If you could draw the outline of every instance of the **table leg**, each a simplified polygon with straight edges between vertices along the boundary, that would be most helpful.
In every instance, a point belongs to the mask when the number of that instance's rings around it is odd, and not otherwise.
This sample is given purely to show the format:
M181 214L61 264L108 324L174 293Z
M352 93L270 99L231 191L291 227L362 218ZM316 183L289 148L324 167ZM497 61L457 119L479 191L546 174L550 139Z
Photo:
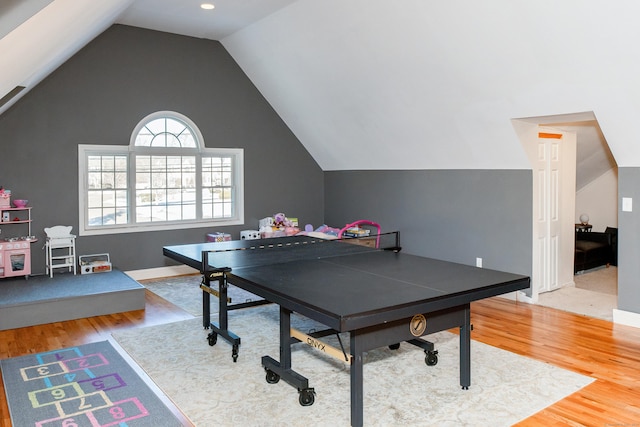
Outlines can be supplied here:
M464 308L464 320L463 324L460 328L460 383L463 389L468 389L471 383L470 366L471 360L470 341L471 343L470 335L471 329L470 310L470 306L468 303Z
M268 383L275 384L281 379L297 389L299 393L299 403L303 406L309 406L313 404L315 399L315 393L314 389L309 387L308 380L304 377L291 369L291 347L292 343L290 329L291 331L290 319L291 311L280 306L280 360L279 362L268 356L262 356L262 365L266 371L266 379Z
M208 329L210 325L210 294L203 289L202 294L202 305L203 325L204 329ZM210 279L204 274L203 278L205 286L210 288Z
M218 298L219 304L219 318L220 328L225 331L228 330L228 286L225 274L218 278L218 290L219 294Z
M291 324L290 320L291 316L291 311L280 306L280 367L284 370L291 370L291 345L290 332Z
M204 281L201 287L203 290L203 324L205 328L210 328L211 330L207 337L210 346L214 346L217 342L218 334L232 344L232 358L235 363L239 356L239 347L241 342L240 338L228 329L228 284L226 274L221 274L215 277L218 282L218 290L214 295L218 296L219 304L219 323L211 322L210 315L210 293L215 291L210 288L211 278L205 271L204 277Z
M363 353L358 335L356 331L351 331L350 336L351 359L350 374L351 402L351 425L357 427L363 426Z

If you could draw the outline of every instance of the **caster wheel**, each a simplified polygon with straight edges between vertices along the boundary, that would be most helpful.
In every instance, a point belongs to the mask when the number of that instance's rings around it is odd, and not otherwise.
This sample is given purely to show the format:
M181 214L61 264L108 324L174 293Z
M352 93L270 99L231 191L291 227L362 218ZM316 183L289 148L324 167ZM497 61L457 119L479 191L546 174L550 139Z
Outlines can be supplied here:
M398 350L400 348L400 344L398 343L390 345L389 344L389 349L394 350Z
M425 363L429 366L433 366L437 364L438 362L437 351L432 351L434 352L426 352L425 361Z
M210 346L214 346L217 342L217 333L213 332L209 334L207 338L208 339L208 343Z
M238 361L237 360L239 355L239 349L237 345L234 345L232 349L232 358L234 363Z
M274 372L270 370L266 370L266 382L270 384L275 384L279 382L280 378L280 376Z
M299 401L300 405L305 406L312 406L315 400L315 391L312 389L304 389L299 391Z

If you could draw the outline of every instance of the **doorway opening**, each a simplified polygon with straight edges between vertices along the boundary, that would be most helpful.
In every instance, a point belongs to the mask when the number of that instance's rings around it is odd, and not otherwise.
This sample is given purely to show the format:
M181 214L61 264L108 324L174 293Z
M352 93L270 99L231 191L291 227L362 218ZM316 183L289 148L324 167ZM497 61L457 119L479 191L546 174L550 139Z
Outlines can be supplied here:
M618 174L616 161L610 150L604 135L593 112L579 113L514 119L512 122L534 166L540 155L538 136L541 130L576 137L575 158L563 160L574 164L567 167L575 166L575 194L565 198L564 203L558 203L559 209L564 209L563 215L572 217L571 224L566 220L562 227L565 239L559 241L563 247L544 255L554 258L543 262L535 259L532 277L532 302L540 304L611 320L617 304L617 244L610 249L616 254L607 262L601 265L587 264L588 268L576 270L575 245L577 234L574 227L588 216L589 231L594 233L617 232L617 180ZM555 263L570 263L574 274L551 289L544 287L543 275L550 273L546 270ZM537 213L541 204L552 204L551 195L534 188L533 209ZM537 237L540 233L534 224L534 246L538 243ZM534 247L534 259L541 251Z

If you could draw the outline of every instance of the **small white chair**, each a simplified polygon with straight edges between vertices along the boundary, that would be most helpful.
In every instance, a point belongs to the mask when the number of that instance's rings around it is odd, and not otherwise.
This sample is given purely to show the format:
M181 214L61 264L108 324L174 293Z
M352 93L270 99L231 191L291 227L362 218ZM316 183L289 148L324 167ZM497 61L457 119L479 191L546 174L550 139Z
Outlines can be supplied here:
M76 274L75 249L75 235L71 234L72 226L54 226L43 229L47 236L45 246L47 252L46 259L46 271L52 278L54 269L63 268L67 268L69 272L73 271L74 276Z

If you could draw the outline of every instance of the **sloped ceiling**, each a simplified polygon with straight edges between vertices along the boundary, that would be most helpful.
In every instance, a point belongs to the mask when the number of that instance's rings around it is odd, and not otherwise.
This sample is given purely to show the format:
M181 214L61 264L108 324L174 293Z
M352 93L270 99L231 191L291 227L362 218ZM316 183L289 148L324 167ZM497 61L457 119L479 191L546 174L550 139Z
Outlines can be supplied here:
M16 0L3 0L0 4L0 39L2 38L19 26L47 5L54 0L32 0L28 1Z
M250 25L271 14L295 2L295 0L190 0L135 0L128 9L121 14L117 21L119 23L144 28L214 40L221 40L239 30ZM215 9L209 11L200 9L199 5L206 1L215 5Z
M88 0L56 0L0 40L0 96L23 83L27 88L114 22L188 35L219 39L324 170L363 169L529 169L529 164L510 123L513 118L561 115L589 111L598 121L573 123L551 120L572 127L585 135L578 145L589 140L610 147L610 153L619 166L640 166L640 145L635 142L635 122L640 110L639 51L636 46L640 31L634 20L640 9L637 1L573 0L556 1L492 0L481 2L472 0L384 2L380 0L219 0L207 19L194 0L116 0L102 3ZM21 43L22 52L14 48L13 43Z
M109 27L121 13L134 0L111 0L107 2L96 2L84 0L54 0L48 3L37 0L29 0L29 7L22 5L18 7L12 4L2 9L1 28L13 29L0 39L0 98L4 98L20 85L26 88L17 96L6 101L0 108L0 115L33 87L95 37ZM28 16L27 11L31 11L34 15ZM16 19L25 19L21 24Z
M608 146L596 119L577 122L564 122L558 121L545 125L565 131L572 132L577 134L577 140L580 141L577 145L576 161L577 165L576 172L576 190L581 189L610 170L617 167L616 162Z

